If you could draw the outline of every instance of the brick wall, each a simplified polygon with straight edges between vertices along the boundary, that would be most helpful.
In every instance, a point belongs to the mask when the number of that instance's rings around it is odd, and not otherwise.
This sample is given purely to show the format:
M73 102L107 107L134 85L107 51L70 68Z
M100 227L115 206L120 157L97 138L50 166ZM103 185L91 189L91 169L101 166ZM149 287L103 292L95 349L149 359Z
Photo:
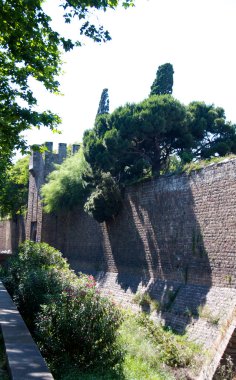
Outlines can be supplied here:
M54 215L42 215L42 240L60 249L69 259L76 270L114 272L120 275L127 273L131 276L136 276L137 280L148 281L150 278L202 285L235 286L236 282L235 272L236 264L236 160L213 165L189 175L168 176L129 188L126 192L122 210L115 219L107 223L99 224L87 215L79 207L71 212Z
M6 251L10 252L14 252L16 251L19 244L20 243L25 240L25 222L23 217L22 216L18 216L11 220L6 220L0 221L0 253Z
M79 207L70 212L47 215L42 212L40 197L40 188L56 157L50 151L44 159L39 155L35 157L30 176L30 189L27 228L27 238L35 231L35 240L44 241L61 250L68 259L73 269L95 274L101 290L114 296L118 302L135 307L132 302L134 293L138 291L148 291L160 304L160 312L152 316L164 324L173 328L182 333L186 330L190 338L203 345L202 351L204 355L203 364L198 374L189 377L200 380L210 380L225 350L236 325L235 315L236 309L236 159L225 161L188 174L167 176L131 187L126 190L122 210L116 218L107 223L99 224L90 217ZM201 316L200 309L205 310Z

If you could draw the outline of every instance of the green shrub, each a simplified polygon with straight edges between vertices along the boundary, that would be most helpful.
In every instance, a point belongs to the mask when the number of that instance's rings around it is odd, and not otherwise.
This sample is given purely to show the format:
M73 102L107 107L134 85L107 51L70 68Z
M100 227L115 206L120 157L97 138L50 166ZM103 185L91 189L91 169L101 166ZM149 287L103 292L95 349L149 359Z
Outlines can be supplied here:
M214 377L215 380L231 380L235 379L235 371L234 364L232 360L231 356L227 355L225 359L224 364L223 363L219 365L215 374Z
M19 160L13 165L10 166L6 172L5 180L1 187L0 198L0 217L5 218L7 217L12 218L17 214L25 214L27 210L28 196L29 169L29 155Z
M44 204L44 210L49 213L58 211L62 209L70 209L79 204L83 205L88 194L87 184L84 178L85 173L89 170L89 166L84 158L82 147L79 152L72 156L65 159L61 165L57 165L54 171L50 173L47 179L48 182L42 187L41 192Z
M27 241L20 245L19 250L18 259L23 267L31 269L34 268L38 269L39 268L45 269L54 268L58 270L62 269L63 270L69 270L69 265L66 259L62 257L61 252L52 247L45 243L35 243L31 241Z
M159 360L167 365L171 367L186 367L193 363L194 357L199 351L201 348L191 342L187 341L186 337L174 334L171 330L164 330L162 326L158 324L153 322L148 316L144 314L138 315L136 320L138 324L143 327L147 335L153 343L159 347Z
M14 300L18 307L24 319L28 326L31 330L34 328L36 316L41 309L42 305L50 303L53 298L63 289L62 273L54 269L33 269L27 271L21 279L18 287L14 295Z
M89 197L84 207L86 212L93 216L95 220L96 220L100 223L108 220L117 215L122 205L122 199L120 191L118 186L115 181L109 173L102 173L101 180L99 184Z
M4 283L19 309L30 329L33 329L36 316L40 309L41 305L50 302L50 297L61 291L64 285L65 281L69 281L71 275L68 264L59 251L51 247L45 243L36 243L28 241L20 246L18 255L9 260L3 279Z
M160 303L156 300L152 298L151 297L149 293L145 292L137 292L134 297L133 300L133 302L145 308L146 307L150 308L150 311L159 311L161 307L160 308Z
M1 277L10 294L14 297L19 290L20 285L25 282L30 273L34 273L36 271L43 271L54 270L68 270L69 266L65 259L62 257L61 253L52 247L45 243L36 243L29 241L27 241L20 245L18 254L9 259L7 263L6 268L2 270Z
M116 342L117 334L117 330L121 322L121 317L120 313L108 299L101 296L96 289L94 280L92 276L81 275L49 304L43 306L37 320L37 335L43 352L46 358L56 367L60 363L86 370L98 368L102 371L115 367L122 359L123 354L119 346Z
M118 371L123 357L123 353L117 341L117 330L121 322L121 315L118 309L106 298L102 297L96 287L95 279L91 276L82 275L76 276L62 256L60 252L44 243L25 242L20 248L19 255L10 261L2 278L6 286L10 291L32 333L38 340L43 352L57 375L61 370L63 362L68 367L74 367L82 371L100 368L101 372L106 370Z

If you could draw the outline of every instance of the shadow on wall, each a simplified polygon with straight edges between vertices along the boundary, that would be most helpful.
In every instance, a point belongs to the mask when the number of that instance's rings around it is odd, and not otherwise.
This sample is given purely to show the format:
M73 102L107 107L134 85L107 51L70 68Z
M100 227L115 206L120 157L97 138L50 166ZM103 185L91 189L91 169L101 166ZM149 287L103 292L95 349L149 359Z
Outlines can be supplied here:
M211 268L203 237L203 230L207 225L209 217L206 203L205 192L210 190L204 187L200 188L190 181L188 176L163 177L158 180L133 187L126 193L123 209L116 219L103 226L104 253L106 265L104 271L117 272L117 280L123 291L130 290L135 293L141 284L146 287L150 295L158 301L162 308L162 313L167 325L171 325L180 331L184 331L189 320L186 310L190 310L192 315L197 315L199 306L204 305L208 291L212 284L212 277ZM182 315L181 325L173 325L173 315L178 316Z
M43 214L42 225L43 223L42 236L42 240L60 250L68 260L72 268L77 272L83 271L82 272L91 274L100 271L104 270L103 246L102 245L103 237L101 227L96 221L83 211L82 207L77 207L70 211L71 212L66 211L55 214Z
M90 273L99 273L99 283L108 289L118 292L122 289L121 300L125 291L136 293L142 285L162 306L162 312L166 324L183 331L189 320L189 314L196 315L199 307L205 304L208 292L212 285L223 287L236 287L235 264L236 236L235 232L236 214L236 160L225 164L212 166L190 175L167 176L129 188L126 192L123 208L118 216L108 223L99 224L77 207L70 212L61 213L57 215L42 215L42 240L61 250L68 259L74 270ZM113 274L109 279L108 271Z
M12 219L0 221L0 252L15 253L17 250L20 243L25 240L25 221L23 216L21 215L17 215Z
M17 252L19 244L26 240L25 225L25 221L23 216L21 215L17 215L11 222L11 235L10 233L11 239L11 243L12 251L13 253Z

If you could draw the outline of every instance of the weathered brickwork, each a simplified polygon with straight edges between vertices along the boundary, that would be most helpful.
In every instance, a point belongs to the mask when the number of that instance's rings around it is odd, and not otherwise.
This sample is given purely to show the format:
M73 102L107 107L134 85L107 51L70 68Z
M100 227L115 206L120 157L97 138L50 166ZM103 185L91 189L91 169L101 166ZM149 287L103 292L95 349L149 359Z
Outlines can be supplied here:
M45 182L48 175L54 168L54 164L61 164L65 158L67 154L67 147L65 143L60 143L58 147L58 153L53 153L53 143L48 141L45 145L46 149L42 155L39 151L33 151L30 160L29 170L30 174L29 183L29 187L28 210L26 224L26 238L36 241L42 241L42 232L47 229L47 226L42 226L43 218L43 213L41 199L40 194L40 190L42 186ZM74 144L72 148L74 153L78 150L79 146Z
M34 153L31 169L29 205L27 223L27 237L46 242L61 250L75 270L95 273L102 292L112 294L117 301L137 309L133 302L134 293L146 291L159 302L160 312L152 317L180 332L187 331L191 339L203 345L203 351L207 351L201 371L197 375L191 374L192 378L210 380L226 348L235 327L236 279L236 159L209 166L189 174L166 176L127 189L120 214L108 223L99 224L90 217L79 207L70 212L47 215L43 213L39 194L41 185L52 168L52 162L59 162L50 145L43 158L39 153Z
M0 221L0 255L1 253L0 261L2 256L3 257L4 257L4 253L14 253L17 249L18 245L23 241L25 240L25 222L23 217L22 216L18 216L11 220L6 220Z
M77 208L70 212L53 215L42 215L40 202L35 201L28 214L28 221L38 221L37 239L45 241L59 248L70 259L76 270L102 271L135 276L140 281L148 282L150 278L168 281L209 286L215 286L236 287L236 264L236 159L227 162L214 165L188 175L174 176L165 177L130 188L126 193L122 210L116 218L108 223L99 224L84 213L82 209ZM31 184L30 190L37 201L36 178Z

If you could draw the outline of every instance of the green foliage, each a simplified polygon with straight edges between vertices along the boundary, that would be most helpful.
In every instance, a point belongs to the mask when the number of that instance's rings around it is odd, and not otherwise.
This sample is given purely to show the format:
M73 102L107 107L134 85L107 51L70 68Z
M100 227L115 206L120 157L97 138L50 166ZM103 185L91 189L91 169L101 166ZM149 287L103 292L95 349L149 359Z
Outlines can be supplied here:
M29 164L29 157L27 156L17 161L16 164L10 166L6 173L4 182L1 187L0 200L0 217L13 217L17 214L22 214L26 212L28 199L28 188L29 174L28 170Z
M29 270L33 268L41 268L45 269L56 268L59 270L66 270L70 268L66 260L62 256L62 255L59 251L45 243L35 243L31 241L25 241L19 248L19 252L16 259L22 267L18 269L19 275L20 275L21 270L26 269L24 270Z
M161 174L182 173L183 171L183 167L184 165L179 156L176 155L178 154L172 154L168 159L167 164L165 169L161 171Z
M93 277L81 274L77 277L69 268L67 263L58 251L44 243L25 242L21 247L18 256L10 260L2 279L19 307L50 366L56 379L71 380L82 379L86 380L99 379L108 380L112 379L127 380L137 379L158 380L167 380L174 379L168 367L184 367L192 365L194 356L198 354L199 350L197 346L187 341L185 337L179 336L170 331L165 331L162 326L156 324L143 314L136 315L124 312L122 317L121 311L112 302L100 295Z
M231 356L227 355L225 359L224 364L220 364L214 376L214 379L217 380L233 380L235 377L235 371L234 364L232 360Z
M120 347L116 342L117 330L120 324L120 312L106 298L102 298L96 290L93 278L81 275L74 283L69 286L49 304L42 307L42 311L38 314L37 330L37 334L43 352L46 358L56 367L61 363L83 369L85 371L100 367L101 372L105 371L109 368L114 368L122 359L123 354Z
M100 223L108 220L112 218L117 215L120 209L122 204L122 200L121 195L119 188L114 180L109 173L102 173L100 181L96 188L91 194L84 206L86 212L93 216L95 220L96 220Z
M56 294L62 290L62 273L66 271L67 273L69 267L65 260L62 257L60 252L44 243L38 244L28 241L19 247L19 254L11 259L8 264L3 280L9 292L12 296L20 311L31 329L32 327L33 329L36 316L40 309L40 305L49 302L51 296Z
M188 146L191 140L185 121L185 107L175 99L168 95L159 96L155 95L138 104L129 104L116 110L111 114L98 119L93 130L87 131L84 135L84 140L85 158L90 164L94 173L101 171L108 172L120 183L124 183L159 173L166 165L168 158L173 152Z
M195 102L186 107L169 95L154 95L137 104L128 104L115 110L112 114L103 113L96 117L94 128L85 132L83 139L85 161L82 156L78 162L73 158L67 161L49 177L49 183L43 187L42 192L47 211L53 211L62 208L70 208L77 203L85 203L85 210L92 215L99 222L107 221L117 214L122 204L121 193L125 186L145 180L164 173L188 171L199 167L201 157L217 161L222 154L230 152L236 152L236 131L235 126L226 121L223 109L202 103Z
M186 107L169 95L154 95L138 104L129 104L119 108L109 115L103 115L97 118L93 130L86 131L83 139L86 159L92 167L94 175L102 171L109 172L120 183L126 184L130 181L137 180L158 174L167 169L171 158L176 157L180 164L203 158L210 158L236 152L236 131L235 126L226 121L223 109L201 103L195 102Z
M9 376L7 368L7 362L5 350L4 344L4 340L0 329L0 376L1 380L10 380L10 376Z
M126 354L123 369L125 379L133 379L168 380L176 378L176 367L183 367L185 368L193 365L195 360L199 352L200 348L187 340L185 336L178 336L171 331L167 331L160 325L154 322L146 315L142 313L136 315L132 313L126 313L122 324L119 330L121 343L126 346ZM169 367L175 368L175 374L172 374Z
M192 102L187 107L187 115L188 127L192 137L191 149L183 151L182 157L183 161L189 162L193 159L208 159L217 156L224 156L231 153L236 153L236 126L226 121L224 110L211 104L212 105L207 105L203 102Z
M109 98L108 89L103 89L101 96L97 113L97 115L109 113Z
M220 315L215 313L211 311L207 305L206 306L200 305L198 308L198 316L202 318L207 320L207 322L213 325L218 325L220 319Z
M236 158L236 155L230 154L230 155L208 158L210 159L201 160L189 163L186 164L182 163L181 171L189 174L193 171L198 170L200 170L208 166L209 165L222 162L225 160Z
M112 302L100 295L93 277L80 274L78 277L70 270L66 260L62 258L61 253L44 243L25 242L21 247L18 255L10 261L1 278L11 294L32 332L37 339L44 354L55 373L59 374L64 367L69 367L83 371L98 369L102 372L108 370L118 372L123 356L123 352L117 342L117 330L121 322L121 314Z
M128 185L168 172L180 172L185 170L184 164L202 158L210 158L227 153L236 151L236 131L235 126L226 121L223 109L202 103L195 102L186 107L169 95L153 95L138 104L128 104L115 110L112 114L99 115L96 119L94 129L85 132L83 140L85 159L90 164L92 172L90 178L93 186L97 188L87 203L86 208L97 220L107 220L106 216L100 218L95 216L97 208L103 208L105 213L106 201L110 202L107 206L109 215L115 215L110 210L112 201L111 197L104 196L105 190L102 183L102 173L109 173L116 183L121 189Z
M158 67L157 74L156 72L156 77L151 87L151 89L150 96L155 95L157 95L172 94L173 82L173 76L174 72L172 64L168 63L167 63Z
M142 307L150 309L150 311L159 311L161 306L157 300L153 299L152 298L149 293L145 292L137 292L134 297L133 300L133 302L141 306Z
M91 372L82 372L73 368L67 367L65 371L65 372L62 373L58 375L57 379L64 380L125 380L123 374L118 371L110 370L104 370L104 372L103 373L95 371Z
M84 179L84 177L89 170L89 166L85 161L82 148L80 148L79 152L72 156L65 159L61 165L56 166L55 170L50 173L47 179L47 183L42 187L41 192L42 197L44 205L44 211L49 212L57 211L61 209L70 209L74 206L78 204L83 204L85 200L88 193L87 183Z
M185 336L182 336L175 334L170 330L164 330L162 326L154 322L145 314L140 314L136 320L138 325L142 327L152 343L158 347L158 356L160 361L166 364L171 367L185 367L189 366L193 364L194 358L200 351L200 347L193 343L188 341Z
M29 79L33 78L42 83L48 91L57 93L59 88L58 75L61 71L61 50L70 51L75 45L80 46L81 42L65 38L51 27L51 19L42 8L43 1L35 0L28 1L24 0L18 0L16 5L15 0L0 0L0 110L0 174L2 175L10 161L14 149L26 150L27 145L21 133L33 126L46 126L54 130L60 122L60 118L56 115L49 111L40 112L36 110L37 100L30 89ZM103 10L118 7L119 0L77 0L73 1L61 0L58 4L64 11L64 17L65 23L69 23L77 17L80 33L96 42L106 41L110 39L109 33L101 25L95 25L90 22L89 15L90 11ZM134 4L132 0L123 1L123 6L127 7Z
M57 125L60 119L55 115L48 111L40 113L33 109L37 102L29 86L28 79L32 77L41 82L51 92L57 91L59 83L54 79L60 73L60 55L58 45L60 45L60 36L50 28L50 19L43 11L41 7L41 2L36 1L27 2L23 0L19 0L16 7L14 0L6 1L0 0L0 23L1 27L0 36L0 145L0 161L3 169L9 161L14 148L25 150L26 144L21 134L22 131L29 129L31 125L36 126L44 125L53 128Z

